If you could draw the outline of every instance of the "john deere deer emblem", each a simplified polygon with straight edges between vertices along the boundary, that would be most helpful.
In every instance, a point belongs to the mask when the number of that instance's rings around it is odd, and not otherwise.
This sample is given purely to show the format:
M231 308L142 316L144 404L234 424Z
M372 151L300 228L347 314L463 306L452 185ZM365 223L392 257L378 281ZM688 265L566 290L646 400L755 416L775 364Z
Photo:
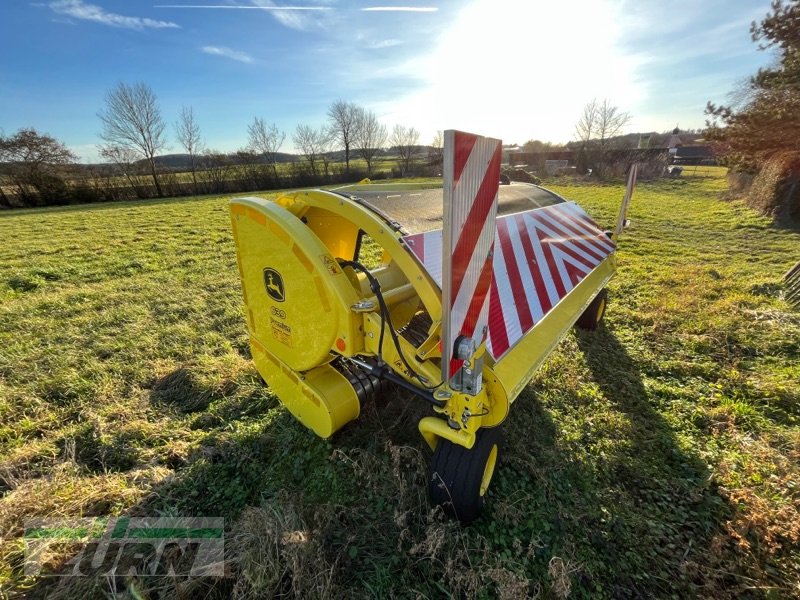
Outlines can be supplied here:
M283 302L285 299L285 295L284 284L281 275L275 270L271 268L265 268L263 272L266 291L271 298L279 302Z

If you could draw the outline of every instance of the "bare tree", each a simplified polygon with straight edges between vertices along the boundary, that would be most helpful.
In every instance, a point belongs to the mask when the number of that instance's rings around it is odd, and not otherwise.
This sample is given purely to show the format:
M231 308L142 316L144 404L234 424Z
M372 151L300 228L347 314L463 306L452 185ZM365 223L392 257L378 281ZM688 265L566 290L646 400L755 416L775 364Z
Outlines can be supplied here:
M598 107L597 100L595 98L584 106L583 111L579 120L575 127L576 133L576 138L581 144L582 149L586 148L590 141L595 135L597 126L598 116Z
M100 137L111 147L130 149L147 160L158 196L162 197L162 191L157 174L155 159L156 154L168 146L164 136L165 126L155 94L149 86L141 82L130 85L121 82L106 95L106 108L97 113L104 127Z
M325 177L327 178L330 173L330 164L332 161L332 154L336 138L334 133L329 127L322 127L320 130L320 137L319 156L323 163Z
M608 147L609 140L621 134L623 129L631 120L631 115L626 112L622 112L617 106L613 106L607 98L599 107L597 114L596 131L596 136L598 139L601 152L604 152Z
M441 168L443 161L443 148L444 144L443 131L438 130L434 136L431 145L428 158L429 164L432 166Z
M342 100L337 100L328 108L328 113L330 128L335 140L345 149L346 172L350 173L350 153L354 140L356 132L360 109L356 104Z
M274 179L278 181L277 164L277 155L285 140L286 134L278 129L274 123L268 126L262 118L255 117L252 124L248 125L249 146L252 151L264 157L271 166L273 173Z
M177 139L189 156L193 187L193 193L197 196L198 190L196 172L196 163L197 155L202 153L203 145L200 128L195 118L193 108L184 106L181 110L179 118L175 125Z
M326 176L327 174L327 163L323 154L328 151L330 135L328 130L324 127L317 129L305 124L299 124L293 135L293 142L307 160L314 175L318 174L317 164L319 160L324 160L326 167Z
M419 139L419 133L414 127L407 127L400 125L395 125L392 132L390 144L397 149L400 167L403 176L407 176L410 170L410 164L416 153Z
M599 152L599 160L597 164L600 176L604 174L608 157L607 153L611 148L611 140L621 134L625 126L630 122L631 118L629 113L620 111L618 107L612 105L608 99L604 99L598 110L598 117L596 126Z
M601 103L594 99L585 105L581 116L576 126L576 137L581 143L578 160L579 171L585 170L588 152L593 151L594 163L599 175L604 170L606 155L611 139L621 134L623 129L631 120L630 114L622 111L616 106L612 105L608 99L604 99Z
M386 142L388 135L386 126L379 122L376 116L372 111L361 108L358 108L354 141L359 154L366 161L368 174L372 174L372 166L375 158L381 151Z

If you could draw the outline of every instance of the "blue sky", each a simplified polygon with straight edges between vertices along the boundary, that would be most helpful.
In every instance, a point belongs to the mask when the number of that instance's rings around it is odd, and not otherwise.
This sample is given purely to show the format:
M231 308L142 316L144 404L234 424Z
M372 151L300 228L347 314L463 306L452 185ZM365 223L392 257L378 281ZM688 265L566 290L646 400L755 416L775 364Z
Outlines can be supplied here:
M155 90L170 129L183 105L193 106L208 147L229 151L245 146L247 124L257 115L287 131L286 151L292 151L291 134L297 124L321 125L329 104L340 97L370 107L389 128L396 123L416 126L427 144L437 129L465 129L520 144L529 139L568 141L583 105L593 98L608 98L633 115L630 132L703 126L705 101L725 102L735 85L773 58L750 41L748 23L769 11L769 0L636 1L580 0L542 2L537 0L412 1L262 0L47 0L43 1L1 0L0 15L0 127L7 134L29 125L65 141L83 160L96 160L100 124L96 115L108 90L118 82L144 81Z

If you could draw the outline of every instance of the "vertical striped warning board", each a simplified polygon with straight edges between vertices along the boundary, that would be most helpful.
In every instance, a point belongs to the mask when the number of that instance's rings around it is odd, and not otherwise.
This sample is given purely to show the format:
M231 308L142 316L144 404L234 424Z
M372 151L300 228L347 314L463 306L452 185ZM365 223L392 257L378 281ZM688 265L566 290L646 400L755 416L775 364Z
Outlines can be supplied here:
M489 294L492 282L492 256L494 243L502 141L448 129L445 133L443 175L444 197L442 250L443 304L442 345L442 377L447 382L458 370L463 362L454 356L456 342L460 337L471 338L476 348L485 340L488 329Z

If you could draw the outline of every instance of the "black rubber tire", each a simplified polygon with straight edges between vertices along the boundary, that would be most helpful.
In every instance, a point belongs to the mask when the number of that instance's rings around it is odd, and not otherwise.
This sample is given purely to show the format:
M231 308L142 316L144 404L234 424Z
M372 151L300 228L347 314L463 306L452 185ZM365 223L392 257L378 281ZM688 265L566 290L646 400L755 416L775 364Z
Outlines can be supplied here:
M494 469L496 473L502 451L503 439L502 432L499 427L479 429L473 449L468 449L444 439L439 440L431 462L428 479L428 492L431 503L436 506L441 506L446 514L466 524L472 522L481 515L485 502L485 496L481 495L480 490L486 466L493 448L497 447Z
M605 314L608 300L608 295L606 289L602 289L579 318L575 324L577 328L591 331L596 330L602 321Z

